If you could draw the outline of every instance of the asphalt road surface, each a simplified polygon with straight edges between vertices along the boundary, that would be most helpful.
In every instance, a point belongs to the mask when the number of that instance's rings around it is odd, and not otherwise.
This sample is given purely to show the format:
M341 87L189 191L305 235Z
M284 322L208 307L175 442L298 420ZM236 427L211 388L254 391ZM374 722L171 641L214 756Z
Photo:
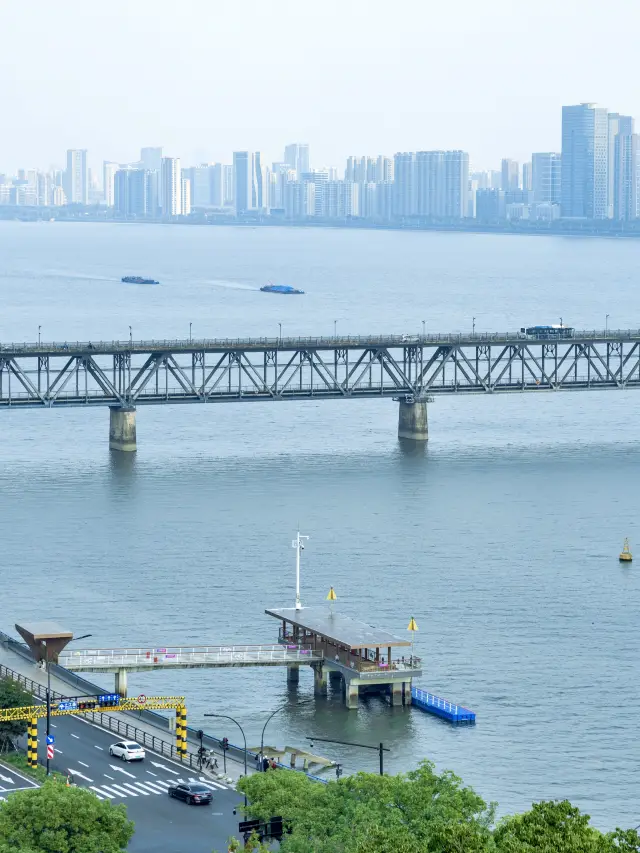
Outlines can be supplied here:
M148 751L143 762L126 762L109 755L109 746L118 741L116 735L75 717L53 717L51 731L55 738L55 755L51 767L62 773L72 772L75 784L89 789L100 798L126 805L129 818L135 822L136 831L127 849L133 853L225 853L229 836L236 835L241 814L233 815L233 808L243 802L243 796L227 786L204 778L189 768ZM212 788L214 796L212 805L196 806L168 797L169 784L202 780ZM39 760L45 756L45 721L39 721Z
M40 787L38 783L26 777L15 770L12 766L0 762L0 800L6 800L7 795L15 791L30 789Z

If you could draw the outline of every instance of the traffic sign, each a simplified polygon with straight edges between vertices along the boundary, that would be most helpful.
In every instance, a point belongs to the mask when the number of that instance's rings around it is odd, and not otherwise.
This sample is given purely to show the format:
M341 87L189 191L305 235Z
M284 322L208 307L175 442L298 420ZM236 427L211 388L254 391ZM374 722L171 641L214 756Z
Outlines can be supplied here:
M61 711L78 710L78 704L76 700L69 700L67 701L62 701L58 703L58 710Z
M54 758L54 747L52 744L48 745L47 746L47 760L50 760Z
M53 735L47 735L46 737L46 741L47 745L53 745L55 742L55 736Z
M140 694L137 698L137 702L140 704L145 704L147 700L146 695L144 694Z

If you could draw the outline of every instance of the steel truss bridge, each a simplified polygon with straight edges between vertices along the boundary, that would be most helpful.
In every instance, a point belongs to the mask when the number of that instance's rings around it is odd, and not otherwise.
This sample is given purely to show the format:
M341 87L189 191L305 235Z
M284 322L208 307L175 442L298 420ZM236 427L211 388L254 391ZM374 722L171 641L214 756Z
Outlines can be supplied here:
M199 340L171 340L17 344L0 345L0 408L32 408L105 405L126 408L152 404L225 402L299 399L395 397L409 403L440 394L551 391L640 387L640 329L623 331L575 331L570 338L532 338L520 333L498 333L298 338Z

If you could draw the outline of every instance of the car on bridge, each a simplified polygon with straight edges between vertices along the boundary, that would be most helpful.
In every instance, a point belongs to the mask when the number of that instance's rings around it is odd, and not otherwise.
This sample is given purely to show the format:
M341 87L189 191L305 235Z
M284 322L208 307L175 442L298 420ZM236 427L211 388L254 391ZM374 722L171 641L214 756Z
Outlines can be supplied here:
M182 783L169 787L168 794L169 798L183 799L188 805L205 804L212 803L213 797L212 791L205 785L198 783Z
M124 761L142 761L145 757L145 752L144 748L135 742L123 741L111 745L109 748L109 755L120 758Z

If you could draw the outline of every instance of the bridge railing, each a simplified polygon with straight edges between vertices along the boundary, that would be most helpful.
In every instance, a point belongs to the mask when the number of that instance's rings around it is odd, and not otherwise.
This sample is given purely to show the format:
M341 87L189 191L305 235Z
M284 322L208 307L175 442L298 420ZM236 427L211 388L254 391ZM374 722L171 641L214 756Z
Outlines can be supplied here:
M311 649L297 646L289 648L276 645L270 646L246 646L208 647L168 650L161 652L122 650L105 650L88 653L61 655L59 661L61 665L71 670L110 668L156 667L207 664L213 665L238 664L299 663L306 664L317 660L321 657Z
M421 690L420 688L415 688L415 692L417 697L426 704L446 711L454 714L458 713L459 706L447 700L430 693L430 692Z
M567 342L574 338L591 338L619 340L640 339L640 329L575 329L565 337L550 336L546 337L531 336L518 331L492 332L454 332L444 333L380 335L261 337L256 338L164 339L112 341L38 342L0 342L0 352L9 352L42 354L53 353L63 355L67 352L80 350L98 353L168 351L197 351L203 349L263 348L276 349L289 349L307 346L314 347L322 346L332 348L376 345L399 346L415 344L432 344L467 341L474 343L504 342L524 340L537 341Z

